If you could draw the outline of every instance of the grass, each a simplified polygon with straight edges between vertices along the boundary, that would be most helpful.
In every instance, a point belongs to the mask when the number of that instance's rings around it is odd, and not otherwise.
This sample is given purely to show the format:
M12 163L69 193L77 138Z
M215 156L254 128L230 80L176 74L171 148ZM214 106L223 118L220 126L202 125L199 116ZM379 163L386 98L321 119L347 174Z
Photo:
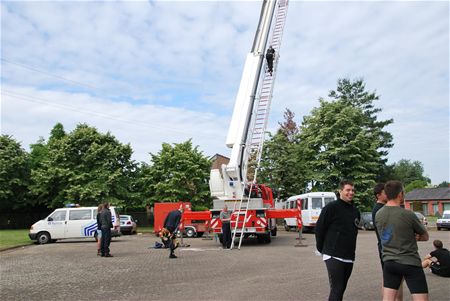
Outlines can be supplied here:
M32 244L34 242L30 240L30 239L28 235L29 231L29 229L21 229L17 230L0 230L0 250L2 250L13 247Z
M152 234L154 233L153 231L153 227L148 227L150 226L144 227L139 227L138 225L137 232L140 233L148 233Z

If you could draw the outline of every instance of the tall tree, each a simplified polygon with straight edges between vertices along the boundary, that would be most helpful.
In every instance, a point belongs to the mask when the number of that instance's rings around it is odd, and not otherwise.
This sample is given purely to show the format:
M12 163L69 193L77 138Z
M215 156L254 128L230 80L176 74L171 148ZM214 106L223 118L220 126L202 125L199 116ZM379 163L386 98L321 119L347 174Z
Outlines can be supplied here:
M26 200L30 175L30 167L28 155L18 142L8 135L1 135L0 138L0 210L17 209L22 208L26 206Z
M283 199L292 195L305 192L307 184L307 174L305 173L304 162L301 156L297 156L298 132L298 125L294 120L295 114L287 108L284 114L284 121L279 123L280 127L274 136L270 135L269 139L265 142L260 165L260 170L258 181L269 185L273 190L275 198Z
M56 207L68 203L78 203L82 205L95 205L101 202L108 201L117 206L123 205L130 200L131 179L130 174L134 169L136 165L131 159L132 151L130 145L122 145L111 133L101 134L96 129L85 124L79 124L72 133L61 135L54 135L49 139L47 159L32 173L33 183L31 187L33 193L40 202L45 204L49 207Z
M198 146L193 147L191 139L186 142L172 145L163 142L161 151L156 154L151 154L151 158L152 164L144 171L146 174L142 180L147 184L147 192L151 202L170 202L187 201L191 202L193 206L209 206L211 201L208 182L211 165L211 162L198 150Z
M306 164L307 168L312 174L312 184L319 190L335 190L339 182L343 178L353 180L358 191L355 200L362 207L370 207L373 198L371 192L377 175L382 169L386 161L387 150L392 146L392 135L384 130L385 125L391 124L393 120L378 121L376 114L382 110L374 108L373 101L377 100L378 96L365 90L365 86L362 80L351 81L347 79L338 80L338 86L336 90L330 92L331 101L320 99L320 107L313 109L311 115L305 117L300 130L299 139L299 149L307 160Z

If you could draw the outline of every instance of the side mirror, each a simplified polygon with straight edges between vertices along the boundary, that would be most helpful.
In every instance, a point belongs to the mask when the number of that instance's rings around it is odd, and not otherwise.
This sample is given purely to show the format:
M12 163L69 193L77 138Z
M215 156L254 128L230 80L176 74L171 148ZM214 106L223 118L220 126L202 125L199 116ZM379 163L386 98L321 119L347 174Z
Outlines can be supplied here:
M53 219L54 218L50 217L49 216L48 221L53 221Z

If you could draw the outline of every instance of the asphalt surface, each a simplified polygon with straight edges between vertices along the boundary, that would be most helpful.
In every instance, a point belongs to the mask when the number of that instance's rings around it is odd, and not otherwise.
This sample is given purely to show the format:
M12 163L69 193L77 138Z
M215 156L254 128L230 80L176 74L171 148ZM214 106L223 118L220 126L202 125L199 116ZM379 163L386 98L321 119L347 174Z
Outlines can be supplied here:
M260 244L251 240L244 242L241 250L222 250L218 242L201 238L183 239L191 247L176 249L177 259L168 259L169 250L149 248L159 239L150 235L123 236L112 241L111 248L112 258L96 257L96 244L91 240L67 240L45 245L36 245L0 252L0 300L315 300L326 300L329 292L326 268L320 257L314 254L315 242L313 234L304 234L303 247L295 247L297 233L280 231L270 244ZM380 300L381 272L376 247L376 238L373 231L360 231L358 238L357 259L343 300ZM430 300L450 300L450 279L438 277L426 271ZM419 242L419 251L422 258L431 251L433 239L441 239L448 248L450 240L450 231L430 231L430 242ZM410 293L405 285L405 300L410 300Z

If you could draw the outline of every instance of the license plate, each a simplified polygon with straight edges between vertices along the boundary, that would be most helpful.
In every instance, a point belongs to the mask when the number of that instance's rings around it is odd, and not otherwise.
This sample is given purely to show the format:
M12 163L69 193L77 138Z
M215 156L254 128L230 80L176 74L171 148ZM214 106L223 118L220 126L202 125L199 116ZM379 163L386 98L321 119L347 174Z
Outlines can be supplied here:
M255 233L256 232L256 228L252 227L248 228L246 228L246 232Z

